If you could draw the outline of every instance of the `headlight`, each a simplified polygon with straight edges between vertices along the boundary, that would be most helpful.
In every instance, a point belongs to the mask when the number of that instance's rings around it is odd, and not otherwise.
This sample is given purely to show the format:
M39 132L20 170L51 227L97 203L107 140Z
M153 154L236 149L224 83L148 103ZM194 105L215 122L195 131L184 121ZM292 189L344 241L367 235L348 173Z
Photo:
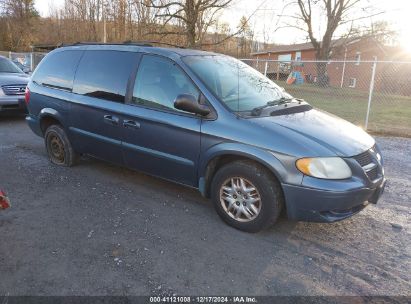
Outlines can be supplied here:
M338 157L327 157L323 158L303 158L296 161L296 166L303 174L318 178L327 179L345 179L351 177L352 175L351 169L343 159Z
M3 91L1 87L0 89L0 96L5 96L5 95Z

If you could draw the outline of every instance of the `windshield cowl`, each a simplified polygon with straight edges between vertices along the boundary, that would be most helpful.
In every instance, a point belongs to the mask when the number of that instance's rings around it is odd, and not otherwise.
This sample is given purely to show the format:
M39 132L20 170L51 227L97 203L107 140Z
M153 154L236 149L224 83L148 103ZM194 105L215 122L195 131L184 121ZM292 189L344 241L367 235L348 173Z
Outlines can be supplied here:
M255 108L251 110L251 115L254 116L260 116L262 112L265 108L273 107L277 107L281 105L284 105L284 107L287 107L287 104L291 102L294 99L286 97L282 97L276 100L270 101L266 104L262 106L255 107Z
M239 113L246 117L261 117L274 116L287 115L304 112L313 109L313 107L305 101L296 99L287 99L287 101L283 101L275 103L269 104L265 106L254 109L249 112Z

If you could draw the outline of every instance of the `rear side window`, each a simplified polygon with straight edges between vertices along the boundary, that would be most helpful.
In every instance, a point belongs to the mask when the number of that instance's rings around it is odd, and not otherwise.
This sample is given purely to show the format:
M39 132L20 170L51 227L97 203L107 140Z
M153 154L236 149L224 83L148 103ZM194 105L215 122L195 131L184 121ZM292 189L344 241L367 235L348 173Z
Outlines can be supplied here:
M33 76L33 81L40 85L51 87L64 90L71 90L73 86L73 82L76 69L79 61L84 51L71 51L67 50L49 54L43 61Z
M131 73L135 66L137 55L137 53L116 51L86 51L84 54L78 67L74 84L73 92L79 94L116 102L124 102L126 93L128 80Z

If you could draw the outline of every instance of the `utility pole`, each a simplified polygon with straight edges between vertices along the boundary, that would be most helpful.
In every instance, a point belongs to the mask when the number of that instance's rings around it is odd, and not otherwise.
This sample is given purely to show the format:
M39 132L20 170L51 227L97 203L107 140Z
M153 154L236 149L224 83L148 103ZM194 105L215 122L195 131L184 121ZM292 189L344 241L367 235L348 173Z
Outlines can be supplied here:
M342 73L340 85L340 88L343 88L344 83L345 71L346 67L347 53L347 46L345 46L344 60L343 64Z
M102 3L102 11L103 27L103 43L106 43L107 41L107 37L106 20L106 14L105 5L105 1L103 0Z
M369 93L368 103L366 116L365 125L365 130L369 129L368 128L369 117L371 104L372 103L372 99L374 88L375 78L377 63L377 58L378 57L374 56L374 62L372 68L372 72L370 84Z

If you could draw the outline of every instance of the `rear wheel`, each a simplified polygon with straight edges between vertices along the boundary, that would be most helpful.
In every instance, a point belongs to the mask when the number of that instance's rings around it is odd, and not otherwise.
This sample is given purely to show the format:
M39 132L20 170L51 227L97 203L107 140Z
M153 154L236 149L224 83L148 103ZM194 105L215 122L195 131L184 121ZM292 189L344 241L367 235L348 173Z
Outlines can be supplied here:
M273 225L277 220L281 212L283 204L283 194L279 183L273 175L266 169L260 165L251 161L238 161L226 165L219 169L213 179L211 187L211 193L214 206L220 217L228 224L240 230L248 232L258 232Z
M74 151L68 138L63 128L59 125L52 125L47 128L45 135L45 142L46 148L49 158L51 162L57 165L66 166L70 166L74 165L78 158L78 154Z

